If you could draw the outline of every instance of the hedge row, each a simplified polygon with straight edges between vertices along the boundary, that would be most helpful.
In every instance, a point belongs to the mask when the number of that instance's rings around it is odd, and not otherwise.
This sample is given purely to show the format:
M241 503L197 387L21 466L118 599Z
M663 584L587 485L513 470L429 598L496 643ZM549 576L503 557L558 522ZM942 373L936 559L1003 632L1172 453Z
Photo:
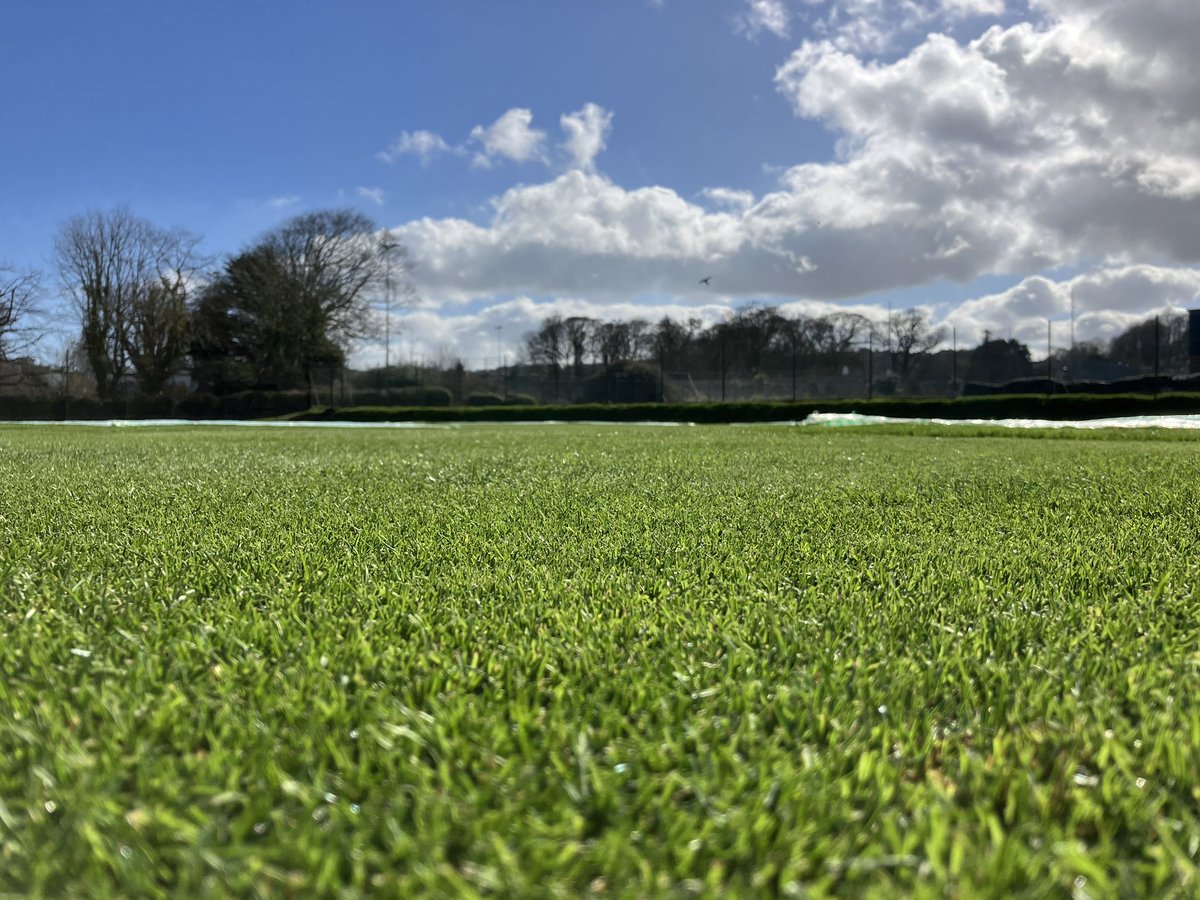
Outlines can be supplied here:
M281 416L304 411L310 408L307 392L251 390L227 395L191 394L175 400L169 397L141 398L102 401L92 398L34 397L0 397L0 420L82 420L175 418L186 419L252 419ZM379 392L373 391L355 392L359 404L398 406L409 408L433 406L450 407L453 397L447 389L438 387L410 387Z
M174 418L187 419L249 419L283 415L303 411L309 408L307 392L247 391L223 396L200 394L188 395L177 400L168 397L144 398L139 397L102 401L93 398L33 397L0 397L0 420L82 420Z
M403 394L411 399L407 404L308 409L305 393L246 392L224 397L193 395L174 402L166 398L110 401L0 397L0 419L21 420L182 418L187 419L238 419L280 417L297 420L354 421L494 421L666 421L708 423L735 423L801 420L813 412L856 413L894 417L964 419L1040 418L1053 420L1088 419L1151 414L1200 414L1200 393L1098 395L1076 394L1035 395L991 395L939 398L804 401L799 403L766 401L754 402L668 404L664 403L536 405L526 396L471 395L464 406L450 406L448 396L440 388L417 388Z
M1002 384L966 382L961 391L964 396L1032 394L1065 394L1069 393L1103 395L1126 394L1157 394L1165 392L1200 392L1200 375L1138 375L1110 381L1076 381L1066 384L1059 380L1036 376L1012 380Z
M1178 393L1166 395L1066 395L1036 396L1026 395L982 396L935 399L890 399L787 402L747 402L692 404L598 404L429 408L395 407L359 407L314 409L287 418L298 420L382 422L387 421L486 421L493 422L549 420L568 421L665 421L707 423L740 423L802 420L813 412L850 413L907 418L981 419L1034 418L1053 420L1091 419L1139 415L1200 414L1200 393Z

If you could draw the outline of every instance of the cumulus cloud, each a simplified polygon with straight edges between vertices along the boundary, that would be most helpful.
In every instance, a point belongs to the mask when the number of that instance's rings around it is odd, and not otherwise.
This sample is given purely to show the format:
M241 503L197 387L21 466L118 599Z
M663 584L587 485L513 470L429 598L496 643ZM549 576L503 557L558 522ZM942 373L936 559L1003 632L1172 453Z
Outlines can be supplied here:
M998 17L1006 11L1005 0L939 0L939 6L942 12L952 18L963 18L975 16L989 16Z
M706 188L700 192L700 196L714 204L729 211L741 214L749 210L754 205L755 199L753 192L718 187L716 188Z
M972 249L966 256L975 272L1028 270L1078 259L1121 253L1180 262L1200 256L1200 235L1186 226L1200 211L1200 84L1183 39L1166 40L1150 56L1145 18L1158 18L1153 37L1196 26L1193 5L1160 3L1139 7L1139 16L1125 15L1119 2L1076 4L1063 0L1044 0L1043 7L1058 11L1049 23L994 27L968 45L935 34L892 64L871 63L828 42L806 42L779 70L776 81L799 115L824 121L842 135L842 159L830 164L796 167L785 178L793 199L818 207L841 206L831 217L861 225L864 220L961 237Z
M419 261L417 276L422 293L448 305L436 314L448 316L456 303L498 296L575 297L600 306L653 295L682 306L764 301L782 304L860 303L873 294L938 282L969 284L985 274L1023 279L1009 291L937 310L963 341L978 340L984 329L1044 344L1045 319L1067 314L1062 298L1075 288L1077 337L1104 337L1169 304L1192 304L1200 249L1200 72L1192 63L1190 36L1200 32L1200 4L1151 0L1134 8L1119 0L1034 0L1035 19L987 29L969 42L936 32L884 62L833 38L804 42L778 69L776 85L798 116L822 122L839 137L836 158L784 169L775 189L760 195L728 187L713 187L688 200L667 187L624 188L593 170L611 115L593 104L562 118L573 168L544 183L515 187L496 198L486 220L421 219L395 229ZM507 119L514 134L534 135L495 158L547 158L528 111L512 110L476 138L486 154L490 132ZM996 14L1003 5L989 0L913 1L902 9L936 10L941 17ZM1067 285L1034 273L1065 270L1091 272ZM703 275L713 275L712 286L696 286ZM869 10L874 0L852 0Z
M992 28L968 44L935 33L892 63L870 62L829 42L805 42L778 71L776 84L800 116L820 120L841 136L838 159L796 166L783 172L778 189L759 197L716 187L700 195L706 206L690 202L664 186L627 190L583 166L544 183L514 188L495 199L490 222L425 219L402 227L430 290L471 297L493 293L576 294L582 291L688 291L703 269L730 295L843 299L943 280L967 284L984 274L1021 274L1113 258L1180 264L1200 259L1200 233L1192 225L1200 215L1200 87L1184 40L1167 41L1150 66L1137 48L1173 29L1186 33L1196 13L1160 0L1155 13L1169 21L1147 32L1145 22L1125 21L1113 0L1106 16L1071 0L1041 0L1059 10L1053 21ZM541 152L543 139L527 110L509 110L482 140L495 154L523 160ZM609 116L594 104L564 118L581 138L575 160L587 164L601 141Z
M533 115L529 109L514 108L507 111L489 126L476 125L470 133L470 139L480 146L472 160L472 166L488 168L498 159L505 159L520 163L545 159L544 146L546 137L545 132L532 128Z
M944 277L966 282L1002 254L1013 232L990 220L976 221L965 210L954 223L925 222L922 227L901 227L902 204L852 205L861 188L855 180L872 175L866 168L855 168L834 179L824 170L814 185L806 184L804 172L792 172L793 186L754 201L750 195L717 191L708 198L726 200L725 208L710 210L661 187L628 190L597 174L571 170L544 184L514 187L494 200L491 219L483 225L460 219L421 219L395 229L418 260L422 291L432 296L475 297L499 293L623 295L641 292L693 293L699 276L711 274L718 289L727 295L841 299Z
M1054 350L1068 346L1073 305L1076 341L1108 341L1126 329L1155 315L1179 314L1200 304L1200 269L1135 265L1103 268L1058 281L1041 275L1026 278L1007 290L968 300L942 315L928 306L921 307L934 323L955 328L959 347L976 345L987 333L996 338L1014 338L1028 345L1034 358L1045 357L1048 319ZM410 312L393 314L393 356L448 365L460 358L468 367L489 368L495 366L501 351L507 364L519 360L525 334L537 328L546 316L582 316L602 321L641 319L653 323L666 316L680 322L696 318L705 328L730 317L745 304L733 297L660 299L637 302L590 297L565 297L541 301L523 295L464 314L453 305L427 304ZM882 324L890 306L878 299L852 304L806 299L777 301L776 307L788 317L816 317L851 311ZM355 365L378 365L383 361L382 346L364 345L356 352Z
M563 147L569 158L573 167L586 171L593 171L595 158L605 147L607 136L611 128L613 114L594 103L589 102L579 111L561 116L560 123L567 136Z
M393 229L420 262L417 274L423 294L466 299L496 293L623 295L647 291L672 291L695 284L700 267L706 269L737 254L744 239L734 215L709 212L662 187L627 190L594 173L571 170L546 183L512 188L494 200L491 221L482 225L459 219L422 219Z
M782 38L788 36L790 15L784 0L745 0L745 10L735 18L735 26L738 32L752 39L764 30Z
M452 147L437 133L425 129L414 132L403 131L385 150L379 152L376 157L385 163L393 163L403 156L408 155L416 156L423 165L428 165L433 158L442 153L457 153L462 151Z
M1077 341L1105 341L1152 315L1174 313L1195 306L1200 299L1200 269L1145 265L1101 268L1060 282L1043 276L1031 276L1005 291L966 301L944 317L945 323L956 327L960 341L972 342L981 341L986 330L999 337L1012 336L1030 345L1035 353L1045 354L1048 320L1051 324L1051 339L1055 347L1063 346L1069 339L1070 320L1073 314Z
M802 6L811 10L807 14L814 32L826 38L841 49L876 54L891 50L905 37L933 32L971 18L1002 16L1006 11L1005 0L827 0L804 0Z
M466 145L451 146L442 136L430 131L404 132L376 157L383 162L392 163L406 155L416 156L424 166L439 154L465 155L469 146L476 146L470 163L477 168L489 168L499 160L523 163L536 161L550 166L552 159L546 150L547 134L533 127L533 112L524 108L511 108L490 125L477 125L471 130ZM569 166L586 171L594 170L596 157L604 150L612 124L613 113L590 101L577 111L564 114L559 119L565 136L560 149Z

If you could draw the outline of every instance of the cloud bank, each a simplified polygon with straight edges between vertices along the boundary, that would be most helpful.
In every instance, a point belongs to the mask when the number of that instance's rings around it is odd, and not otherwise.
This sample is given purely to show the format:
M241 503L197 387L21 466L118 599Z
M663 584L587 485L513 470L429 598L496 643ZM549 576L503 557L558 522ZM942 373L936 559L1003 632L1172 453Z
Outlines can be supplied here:
M819 121L839 138L834 160L788 167L765 195L714 186L689 200L667 187L622 188L596 170L595 160L609 138L613 115L593 104L561 117L567 168L544 183L514 187L494 199L486 220L421 219L393 229L419 260L419 290L449 316L457 303L494 296L571 297L602 307L636 296L666 296L680 308L724 308L752 300L780 303L864 303L874 294L946 282L968 285L986 275L1013 279L1012 289L937 310L967 340L986 330L1044 342L1045 319L1066 314L1062 298L1074 290L1079 335L1106 337L1147 314L1196 300L1200 239L1200 70L1192 62L1194 36L1200 33L1200 5L1191 0L1033 0L1027 20L987 26L971 41L935 31L891 59L872 55L908 29L1009 13L1002 0L845 0L824 4L748 3L742 28L786 34L793 15L809 14L812 35L780 62L774 84L797 117ZM529 110L513 110L471 136L487 160L549 160L545 134L533 128ZM713 275L712 287L697 285L700 275Z

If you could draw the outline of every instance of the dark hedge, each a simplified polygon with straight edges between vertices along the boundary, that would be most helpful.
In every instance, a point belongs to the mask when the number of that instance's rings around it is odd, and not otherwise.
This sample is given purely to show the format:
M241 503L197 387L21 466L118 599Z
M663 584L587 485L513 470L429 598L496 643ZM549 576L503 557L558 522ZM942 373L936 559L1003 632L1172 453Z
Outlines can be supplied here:
M875 399L780 402L580 404L536 405L525 395L511 395L507 398L472 396L470 406L449 407L444 389L425 389L408 395L431 405L384 405L308 408L304 392L284 394L252 391L221 397L194 394L175 403L166 398L119 401L74 400L0 397L0 420L123 419L170 418L197 419L241 419L281 417L293 420L358 421L593 421L665 421L707 423L771 422L801 420L813 412L850 413L906 418L984 419L1037 418L1053 420L1090 419L1137 415L1200 414L1200 393L1130 394L979 395L954 398Z
M787 402L752 402L693 404L593 404L521 406L456 407L440 409L365 407L314 410L288 417L297 420L354 421L495 421L668 421L706 423L740 423L802 420L813 412L862 414L906 418L984 419L1035 418L1054 420L1089 419L1151 414L1165 415L1200 413L1200 393L1164 395L1020 395L963 397L948 399L894 399Z

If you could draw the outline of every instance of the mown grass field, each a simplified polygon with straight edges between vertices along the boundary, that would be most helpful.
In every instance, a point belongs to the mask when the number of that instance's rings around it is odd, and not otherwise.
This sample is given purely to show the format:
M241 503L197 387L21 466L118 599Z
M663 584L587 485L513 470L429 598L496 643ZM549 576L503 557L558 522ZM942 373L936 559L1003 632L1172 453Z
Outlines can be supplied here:
M579 426L382 430L0 427L0 891L54 895L688 895L1194 895L1200 858L1200 439L1144 435L1001 436L945 429L823 431L780 427Z

